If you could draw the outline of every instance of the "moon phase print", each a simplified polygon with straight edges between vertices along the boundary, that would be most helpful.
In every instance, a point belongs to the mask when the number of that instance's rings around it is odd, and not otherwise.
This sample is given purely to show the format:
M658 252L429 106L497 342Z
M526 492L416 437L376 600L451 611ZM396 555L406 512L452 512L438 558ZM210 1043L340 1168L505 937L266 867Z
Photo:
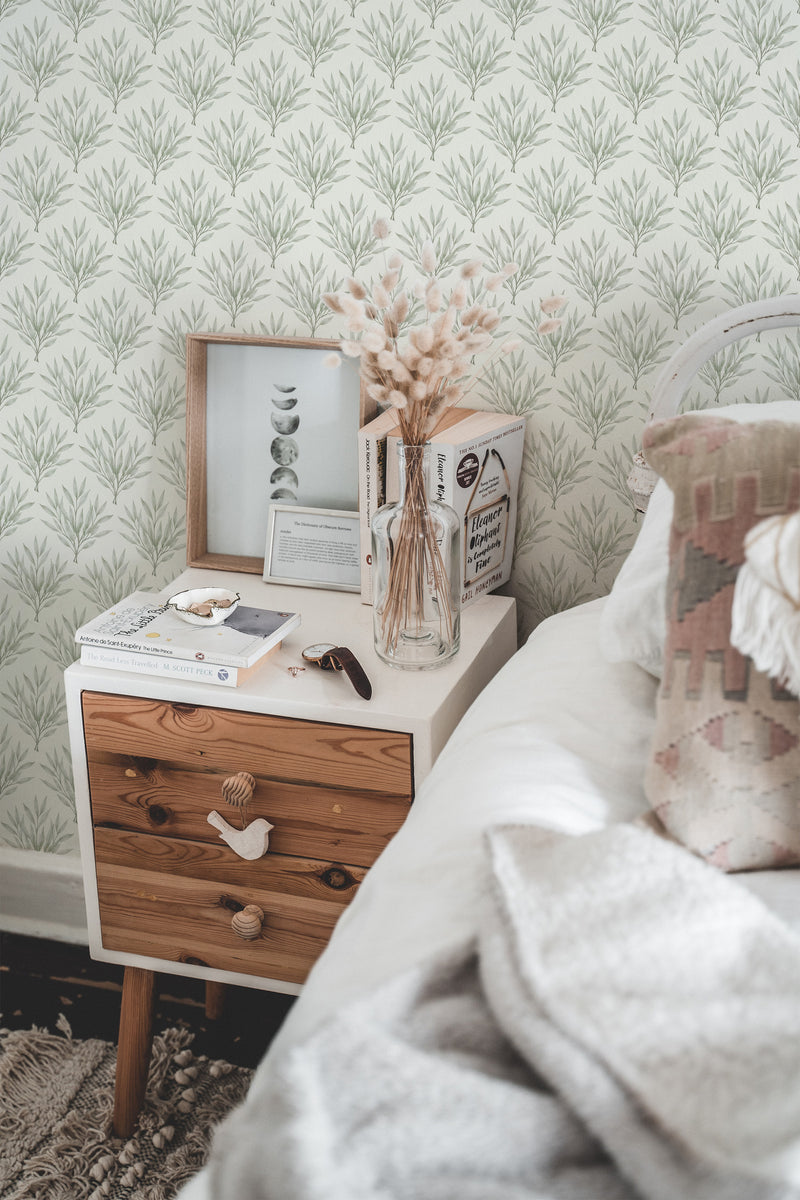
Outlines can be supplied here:
M353 511L358 509L357 435L360 411L360 385L357 364L348 358L335 370L322 362L335 348L334 343L260 337L226 342L213 335L191 335L205 344L207 523L209 552L260 558L265 552L270 504Z

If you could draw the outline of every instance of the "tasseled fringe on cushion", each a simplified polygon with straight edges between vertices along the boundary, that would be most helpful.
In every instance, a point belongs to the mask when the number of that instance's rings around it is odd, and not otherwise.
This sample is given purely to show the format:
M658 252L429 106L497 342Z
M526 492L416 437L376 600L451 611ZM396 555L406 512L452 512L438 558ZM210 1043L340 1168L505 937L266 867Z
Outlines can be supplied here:
M750 657L757 669L777 681L795 695L800 695L800 554L800 513L769 518L752 529L745 539L746 560L737 575L731 614L731 644Z

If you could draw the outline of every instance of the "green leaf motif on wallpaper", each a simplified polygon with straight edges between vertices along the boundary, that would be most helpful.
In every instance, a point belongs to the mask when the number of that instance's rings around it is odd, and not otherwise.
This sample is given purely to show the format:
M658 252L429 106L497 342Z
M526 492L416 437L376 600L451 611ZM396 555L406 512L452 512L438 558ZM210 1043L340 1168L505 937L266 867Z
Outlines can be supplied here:
M72 821L48 813L47 800L36 796L29 806L18 805L9 811L9 816L0 821L0 825L5 831L11 844L21 849L34 850L47 853L59 853L64 845L70 840L72 832Z
M7 446L9 454L30 480L34 491L38 492L40 483L68 461L72 443L64 439L63 431L51 421L46 409L34 408L32 413L26 413L9 423L8 430L2 437Z
M131 543L148 562L154 575L160 566L173 558L177 551L185 546L185 524L182 513L176 512L174 506L162 493L136 504L122 515L121 522Z
M44 763L49 786L49 792L55 795L62 806L68 809L70 813L74 815L75 807L74 782L71 758L68 748L64 747L56 751L48 751L44 757ZM72 645L73 657L75 652L75 646L74 641Z
M186 494L186 447L182 441L168 446L160 453L158 461L158 477L168 485L173 492L185 502Z
M781 389L787 398L796 401L800 401L800 348L796 341L786 340L782 342L770 345L764 354L767 373L767 377Z
M330 320L331 312L322 299L323 294L335 291L339 281L326 271L323 257L311 255L307 261L302 263L298 268L290 267L284 274L281 281L280 289L289 307L297 316L301 327L308 328L312 337L317 336L319 327Z
M111 401L111 389L101 368L89 365L88 351L85 347L79 351L73 347L71 356L56 359L43 370L42 375L45 396L69 421L74 432L78 431L79 424L88 416Z
M637 124L640 113L652 106L667 90L670 77L669 69L649 55L644 38L639 42L634 38L629 46L624 46L619 52L615 50L607 55L602 71L607 84L623 105L630 110L633 122Z
M122 0L123 10L142 36L148 41L153 54L157 52L159 43L172 35L189 22L190 5L182 0Z
M13 354L10 348L8 338L4 337L0 343L0 410L12 403L20 396L31 390L31 381L34 377L32 372L26 369L29 364L27 359L20 354Z
M98 482L111 493L112 502L116 504L120 495L131 487L147 470L150 460L150 451L148 445L132 438L126 423L113 421L111 425L99 431L91 431L86 434L82 448L85 463L93 473Z
M562 611L584 602L590 597L580 578L568 570L564 554L557 558L552 554L549 560L517 572L514 578L515 588L524 601L525 608L521 617L521 637L525 637L531 626L553 613Z
M7 79L0 82L0 151L9 147L19 138L30 131L31 125L31 117L24 100L23 96L13 94Z
M649 187L646 174L633 171L630 176L610 185L600 199L600 203L609 220L623 238L630 244L633 256L637 256L641 245L651 240L668 225L671 206L663 194Z
M34 100L38 103L42 91L53 84L56 78L66 68L71 52L66 42L56 35L50 35L46 22L35 19L32 26L25 26L20 31L14 30L7 36L5 60L32 89Z
M437 152L463 133L467 127L463 104L452 92L443 77L432 77L430 83L422 82L409 88L399 99L398 110L403 114L405 126L429 149L431 159L435 160Z
M715 49L712 58L705 57L702 61L688 64L685 76L687 98L713 122L715 135L719 135L722 124L738 115L748 101L754 90L747 82L748 76L746 71L729 60L727 52Z
M187 153L189 139L182 121L176 117L168 116L166 102L153 100L148 111L139 109L125 118L121 124L122 141L138 161L149 173L152 183L156 184L160 173L174 164Z
M592 580L596 582L600 574L615 563L628 548L630 539L626 521L618 514L610 514L605 505L593 495L589 504L581 503L566 513L563 524L563 533L560 540L590 572Z
M86 52L81 56L84 67L83 74L96 85L100 93L111 102L113 114L117 113L120 102L139 91L146 83L149 76L149 66L145 52L132 44L121 30L112 31L109 38L104 37L88 46Z
M794 203L788 202L780 207L780 219L771 220L767 234L767 243L778 250L784 260L792 269L796 276L800 276L800 202L796 201Z
M534 459L529 465L530 473L541 489L549 498L554 510L559 500L588 478L591 470L591 460L587 451L568 439L564 423L558 426L551 422L549 429L540 428L534 446Z
M529 504L520 504L518 508L515 542L515 557L518 561L524 557L533 549L546 540L552 525L552 519L545 505L538 499Z
M245 250L243 242L212 256L207 266L200 269L200 275L207 281L209 292L229 314L231 325L235 326L240 314L252 308L264 295L266 281L263 267Z
M564 319L560 328L550 335L543 335L538 332L538 327L541 322L541 311L537 302L522 312L522 332L526 339L549 364L553 377L561 366L565 364L586 347L588 341L585 328L574 313L568 313Z
M0 216L0 280L4 279L31 259L32 242L28 240L26 232L21 225L13 225L10 219L8 209L4 208Z
M548 251L545 243L534 236L529 236L529 222L512 218L506 225L490 231L482 243L480 249L492 271L499 272L505 264L512 262L517 265L517 271L505 282L505 289L509 294L512 304L516 304L518 295L529 288L541 277L548 259Z
M0 602L0 669L10 666L31 648L33 641L33 633L23 615L12 610L10 597L4 597ZM3 772L0 764L0 795L3 790ZM3 504L4 496L0 496L0 511ZM0 487L5 480L0 476Z
M365 68L362 64L357 68L351 64L348 72L342 72L321 83L320 94L324 112L346 136L351 148L355 147L357 139L367 133L378 123L386 117L389 101L379 84L369 79Z
M72 574L67 565L53 550L46 540L35 538L32 543L11 550L3 574L7 583L29 607L35 619L39 618L40 613L67 591Z
M492 409L518 416L528 416L543 408L547 401L549 391L548 382L543 374L535 368L531 369L524 354L519 351L512 351L488 365L480 382L480 391L483 398Z
M152 315L156 315L159 304L169 298L183 283L189 270L178 247L167 245L166 234L162 231L152 231L149 239L142 238L119 257L123 277L130 281L151 306Z
M204 159L214 167L220 176L230 186L231 196L235 197L237 187L263 169L267 161L267 151L263 136L247 124L244 116L234 114L229 121L223 119L210 125L206 134L199 139Z
M26 783L32 778L30 758L26 750L20 745L9 745L5 743L0 751L0 798Z
M132 374L121 388L122 395L126 398L123 405L147 431L151 438L151 442L154 447L160 434L176 421L185 417L185 378L170 371L166 362L152 362L150 369L144 368Z
M505 173L499 166L492 165L484 151L473 147L465 154L460 154L449 160L439 174L443 194L469 223L470 230L474 232L478 222L493 212L499 205L509 186L504 177Z
M100 236L94 236L89 232L86 220L73 219L71 228L64 226L47 234L42 242L45 260L56 275L72 293L73 300L77 303L80 292L108 273L110 255L106 253L106 246Z
M415 0L416 7L427 19L431 29L435 29L438 18L452 10L458 0ZM349 0L353 16L357 4L364 0ZM511 0L512 4L517 0Z
M85 324L96 347L109 359L114 375L122 361L129 357L143 344L150 325L145 314L139 309L128 304L124 292L113 289L112 294L90 304L85 315Z
M592 99L589 107L581 106L580 111L568 114L564 122L565 136L563 144L588 170L595 184L600 173L628 152L627 144L631 140L622 118L612 117L603 100Z
M501 154L508 159L511 172L515 174L517 165L521 160L528 157L544 142L549 126L549 118L531 107L522 88L518 89L511 87L508 92L484 104L483 113L488 135Z
M628 445L620 444L604 449L602 458L599 462L600 478L604 479L611 493L620 501L632 520L638 521L639 517L631 490L627 482L633 458L640 448L639 436L633 436Z
M40 223L54 211L68 200L72 187L71 181L66 171L50 166L48 153L35 148L30 156L24 154L7 166L6 175L8 185L3 189L32 220L35 230L39 230Z
M757 76L761 73L762 66L777 55L788 43L792 30L792 19L785 5L772 0L735 0L721 15L730 36L744 55L753 62Z
M21 483L11 483L8 467L4 466L0 474L0 538L10 537L15 531L32 519L30 515L25 515L33 506L33 502L28 499L28 488Z
M289 197L283 183L276 183L272 181L267 192L262 190L244 199L242 209L245 219L240 226L264 253L269 261L269 265L274 268L278 257L287 253L300 241L309 222L303 215L302 205Z
M647 305L643 303L613 314L605 321L601 331L601 341L604 349L630 379L633 390L637 389L641 377L652 372L665 356L671 343L668 331L661 323L655 321Z
M72 485L60 487L57 494L49 497L43 502L42 511L45 526L57 534L60 542L72 552L74 564L78 562L79 555L98 541L111 528L111 517L102 497L90 493L88 480L73 480Z
M630 0L567 0L565 12L584 32L591 41L592 50L596 51L600 40L611 33L625 18L630 10Z
M278 17L279 25L287 32L288 42L309 68L311 76L315 76L317 67L328 61L338 52L344 49L348 39L344 19L332 11L326 0L293 0L285 14Z
M689 198L686 204L686 229L713 257L715 267L719 267L721 259L736 248L743 240L747 229L753 224L744 201L734 200L728 185L716 182L710 191L706 190L700 194Z
M111 607L133 592L142 588L145 582L144 572L139 568L131 564L130 555L124 550L112 549L94 561L90 561L82 567L78 582L80 592L92 607L93 612L99 612Z
M201 243L210 239L224 224L229 208L225 194L209 184L203 176L192 172L189 177L166 185L161 203L172 228L188 242L193 256Z
M479 88L489 83L503 68L508 56L503 37L492 33L482 18L471 16L468 22L457 25L443 33L441 61L469 90L470 97L473 101Z
M367 60L375 62L388 77L390 87L394 89L399 78L427 56L428 35L426 30L410 17L407 10L401 3L391 3L388 10L383 10L378 16L366 18L360 33L361 46Z
M730 305L734 307L765 297L781 295L792 291L792 279L775 269L775 264L766 256L762 257L757 254L752 260L733 267L728 274L723 286Z
M676 111L672 117L655 122L644 132L643 141L644 157L654 164L673 189L674 195L677 196L681 185L696 177L699 172L704 169L710 160L711 148L709 138L691 124L687 115Z
M599 235L593 231L590 236L568 246L560 261L564 269L566 278L580 295L590 304L593 316L597 314L598 308L619 292L630 272L623 254L607 245L605 233Z
M690 314L712 294L712 283L709 270L701 264L685 245L674 244L672 252L664 251L644 265L642 273L645 289L672 318L676 330L681 320Z
M589 57L580 47L571 44L563 27L559 27L550 34L544 34L531 40L528 46L523 49L521 60L522 71L549 103L554 114L558 103L581 86L588 78Z
M149 211L150 194L145 184L129 175L124 163L113 159L109 166L105 166L89 175L86 183L81 190L89 207L101 223L112 235L112 242L116 244L120 233L130 228Z
M654 0L652 8L645 18L645 25L656 34L658 40L672 53L675 64L683 51L687 50L701 38L709 33L711 19L703 0Z
M51 660L63 671L79 657L80 651L74 640L74 632L89 618L86 609L73 607L71 612L61 614L48 621L43 622L38 634L43 647ZM61 761L64 757L69 765L69 753L56 756L52 754L47 757ZM51 781L56 786L56 776L61 776L62 772L58 771ZM72 796L72 787L68 792L64 790L63 800L66 795Z
M591 440L592 448L596 450L598 441L604 434L608 434L621 419L627 406L626 391L620 384L609 378L605 364L592 363L589 368L568 376L559 390L566 411L571 413L577 426L584 431Z
M347 177L346 162L348 157L322 125L316 126L312 124L297 135L291 135L278 151L285 172L308 198L309 204L313 209L318 198Z
M282 122L309 106L306 98L312 89L305 85L299 72L287 65L285 57L273 50L268 59L244 68L242 76L243 83L242 95L247 104L268 123L273 138Z
M800 80L794 75L783 73L779 78L767 84L764 90L765 94L766 104L769 110L780 119L785 128L796 140L796 145L800 148Z
M66 318L70 307L66 301L61 301L52 295L52 290L45 277L34 277L32 284L16 288L12 291L9 302L1 306L7 312L10 325L33 353L34 360L38 362L42 350L50 346L70 328Z
M400 136L391 135L377 147L367 147L362 153L360 177L365 187L375 195L393 220L398 210L426 187L429 173L423 157L416 154Z
M104 0L45 0L46 6L58 16L69 28L73 36L73 40L77 42L84 29L89 27L101 16L105 15L108 11L108 7Z
M531 22L542 9L542 0L486 0L486 7L492 10L500 21L507 26L511 39L515 41L518 31Z
M436 246L437 270L442 274L448 274L469 256L469 242L459 224L447 218L443 207L435 208L431 207L427 212L422 212L413 219L403 221L398 227L397 232L398 244L407 255L416 262L421 260L423 246L429 241Z
M189 113L192 125L196 124L198 115L211 107L228 92L226 82L228 77L225 68L209 56L201 43L193 40L188 48L184 47L172 54L166 56L160 71L167 89Z
M719 403L721 396L737 382L750 372L746 365L754 357L746 342L737 342L718 352L704 364L698 373L698 381L709 385L714 403Z
M554 246L560 233L567 230L586 214L590 201L589 190L587 186L570 173L563 157L551 159L550 166L540 166L538 170L530 172L522 182L522 201L549 233Z
M235 67L237 57L241 52L249 48L268 28L268 19L259 0L209 0L202 6L200 22L203 28L210 32L220 46L230 57L231 65Z
M733 135L723 153L743 187L752 194L756 207L760 208L763 198L776 190L780 184L796 177L797 161L789 146L781 140L776 139L768 127L756 123L754 129Z
M337 260L345 264L349 275L355 276L363 266L370 262L377 252L377 242L372 232L370 217L365 204L359 201L357 197L351 195L348 202L341 202L327 214L321 214L320 233L322 242L335 253Z

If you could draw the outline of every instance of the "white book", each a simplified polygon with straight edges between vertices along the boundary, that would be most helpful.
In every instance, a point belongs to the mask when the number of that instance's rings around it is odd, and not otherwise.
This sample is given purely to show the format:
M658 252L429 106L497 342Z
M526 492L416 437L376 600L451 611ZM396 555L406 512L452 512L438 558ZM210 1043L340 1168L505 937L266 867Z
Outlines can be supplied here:
M133 652L160 658L189 660L230 667L250 667L300 624L300 614L256 608L240 605L224 623L207 628L186 623L156 595L137 591L79 629L74 638L79 644Z
M240 668L193 660L166 657L83 644L81 648L81 663L88 666L158 676L230 687L240 686L260 666L260 662L249 668Z
M359 429L357 438L358 450L359 530L362 603L370 604L372 599L371 567L372 563L371 532L371 521L375 513L385 502L386 439L388 432L396 426L396 410L388 409Z

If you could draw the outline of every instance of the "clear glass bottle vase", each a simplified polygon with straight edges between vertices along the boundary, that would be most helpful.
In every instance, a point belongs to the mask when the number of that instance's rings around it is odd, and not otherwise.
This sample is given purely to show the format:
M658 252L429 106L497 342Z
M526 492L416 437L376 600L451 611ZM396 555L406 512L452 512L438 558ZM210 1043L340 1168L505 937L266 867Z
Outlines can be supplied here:
M460 649L461 560L459 519L453 508L429 497L428 482L431 445L412 446L398 443L400 491L399 502L382 506L372 519L372 578L375 650L380 658L393 666L409 669L429 669L445 663Z

